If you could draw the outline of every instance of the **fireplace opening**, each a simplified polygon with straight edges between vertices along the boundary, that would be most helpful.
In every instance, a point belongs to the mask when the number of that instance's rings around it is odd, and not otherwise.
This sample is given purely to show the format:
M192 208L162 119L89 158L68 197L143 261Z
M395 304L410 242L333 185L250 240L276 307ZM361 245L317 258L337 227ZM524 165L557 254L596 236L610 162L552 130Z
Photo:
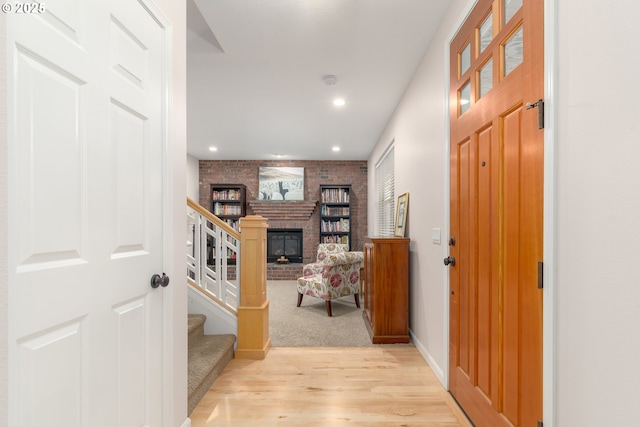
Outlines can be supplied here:
M302 263L303 255L303 250L302 246L303 240L303 234L302 229L267 229L267 262L277 262Z

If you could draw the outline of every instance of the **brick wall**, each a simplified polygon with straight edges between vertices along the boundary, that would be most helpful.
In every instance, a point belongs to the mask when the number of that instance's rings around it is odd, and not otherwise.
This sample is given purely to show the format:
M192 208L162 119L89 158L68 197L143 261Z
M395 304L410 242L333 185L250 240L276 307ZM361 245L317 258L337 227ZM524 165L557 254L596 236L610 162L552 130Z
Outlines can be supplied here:
M247 188L247 200L258 200L258 181L259 167L263 166L274 167L304 167L305 181L305 200L320 200L320 194L319 185L324 184L352 184L352 191L350 196L351 218L351 249L362 251L364 238L367 230L367 161L275 161L253 160L230 161L200 160L199 165L199 204L211 210L211 198L210 185L223 183L232 184L244 184ZM290 221L269 219L269 228L302 228L304 237L303 246L303 263L314 262L319 236L319 203L307 221ZM254 214L248 205L246 214Z
M303 265L299 264L285 265L287 264L280 265L273 263L269 263L267 266L267 280L294 280L302 276Z

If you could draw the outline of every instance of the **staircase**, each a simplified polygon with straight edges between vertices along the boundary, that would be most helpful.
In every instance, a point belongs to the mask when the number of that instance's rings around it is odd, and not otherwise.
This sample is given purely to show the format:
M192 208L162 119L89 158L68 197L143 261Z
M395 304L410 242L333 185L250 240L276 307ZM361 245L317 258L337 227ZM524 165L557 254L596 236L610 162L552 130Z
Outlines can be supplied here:
M188 318L188 414L192 412L232 358L264 359L270 347L268 328L269 303L266 299L266 239L267 219L252 214L240 220L241 232L236 230L191 199L187 199L187 230L186 261L189 298L189 312L206 314L190 314ZM216 335L204 335L204 325L208 315L209 319L207 331ZM235 352L236 334L238 343ZM236 263L229 263L230 258Z
M237 338L233 335L228 334L220 335L204 335L204 329L205 315L199 314L189 314L188 319L188 414L192 412L227 364L234 358L234 345Z

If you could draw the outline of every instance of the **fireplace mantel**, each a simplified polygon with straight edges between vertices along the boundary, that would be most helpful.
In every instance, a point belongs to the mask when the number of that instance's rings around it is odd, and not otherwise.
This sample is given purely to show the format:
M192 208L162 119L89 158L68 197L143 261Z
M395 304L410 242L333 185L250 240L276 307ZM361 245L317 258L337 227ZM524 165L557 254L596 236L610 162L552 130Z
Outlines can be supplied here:
M279 220L308 220L312 214L318 201L270 201L254 200L252 201L247 201L254 214L259 215L268 219Z

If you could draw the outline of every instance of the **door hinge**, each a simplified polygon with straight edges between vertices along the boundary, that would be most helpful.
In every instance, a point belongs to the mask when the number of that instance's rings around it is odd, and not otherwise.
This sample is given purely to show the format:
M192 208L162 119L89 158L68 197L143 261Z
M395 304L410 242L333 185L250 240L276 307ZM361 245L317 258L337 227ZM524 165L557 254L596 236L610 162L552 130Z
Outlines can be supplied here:
M539 420L537 422L537 427L543 427L543 421Z
M537 102L533 103L527 103L526 105L526 109L532 109L536 107L538 108L538 129L544 129L544 103L543 99L539 99Z
M539 261L538 264L538 287L539 289L543 289L544 282L543 279L543 261Z

